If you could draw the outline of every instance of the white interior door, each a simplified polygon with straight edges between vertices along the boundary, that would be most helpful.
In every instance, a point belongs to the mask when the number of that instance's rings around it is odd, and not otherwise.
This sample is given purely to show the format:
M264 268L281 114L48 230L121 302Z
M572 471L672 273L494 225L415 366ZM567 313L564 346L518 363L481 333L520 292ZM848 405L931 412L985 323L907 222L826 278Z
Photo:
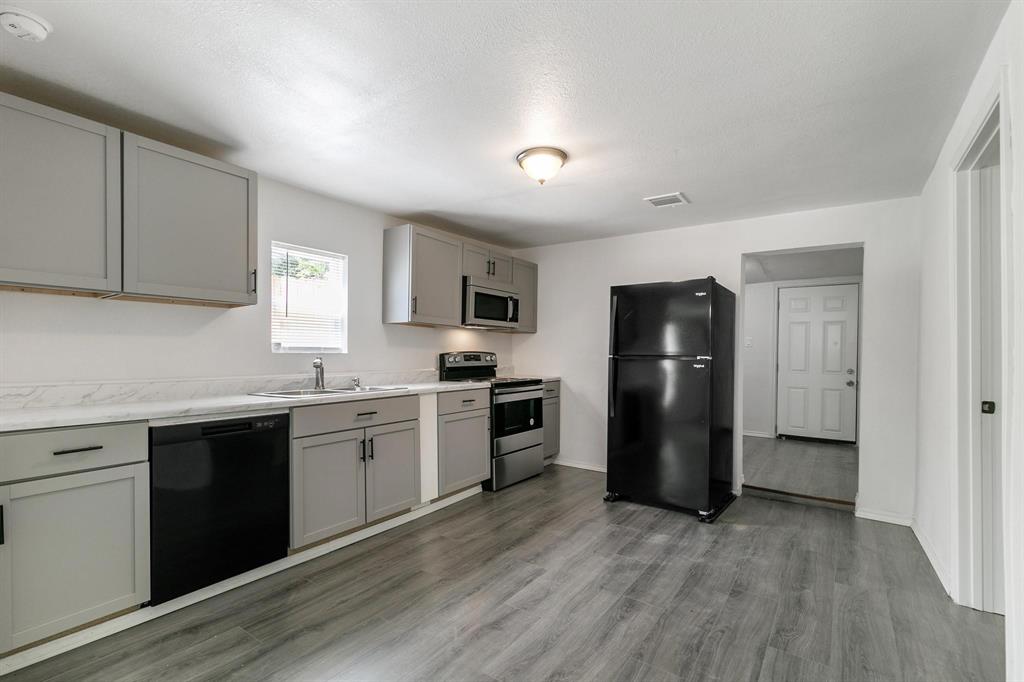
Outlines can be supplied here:
M1004 592L1002 506L1001 412L999 402L1001 391L1001 332L1000 167L996 156L994 164L981 168L977 173L979 233L979 332L980 394L983 401L992 403L991 408L976 406L981 411L979 428L981 471L981 504L982 598L984 611L1004 613Z
M856 440L858 355L859 284L779 288L777 430L779 434L852 442Z

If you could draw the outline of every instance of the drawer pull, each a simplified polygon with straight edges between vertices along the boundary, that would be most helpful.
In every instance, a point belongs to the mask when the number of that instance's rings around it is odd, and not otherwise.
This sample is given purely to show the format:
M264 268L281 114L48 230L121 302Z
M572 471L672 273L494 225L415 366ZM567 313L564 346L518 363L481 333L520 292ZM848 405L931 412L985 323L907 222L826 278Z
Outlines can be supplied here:
M476 399L463 399L461 404L472 404L476 402Z
M99 445L92 446L89 446L77 448L54 451L52 455L57 456L78 453L101 450L105 446Z
M371 411L367 412L360 412L356 414L357 419L359 417L372 416L378 414L378 411Z

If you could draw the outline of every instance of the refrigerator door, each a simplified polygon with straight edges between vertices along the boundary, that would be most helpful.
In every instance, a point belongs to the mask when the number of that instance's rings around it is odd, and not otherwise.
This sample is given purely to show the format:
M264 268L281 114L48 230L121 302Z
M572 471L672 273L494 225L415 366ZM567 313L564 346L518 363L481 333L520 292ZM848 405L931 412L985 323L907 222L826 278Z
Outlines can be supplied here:
M709 509L710 393L711 361L691 358L613 358L609 359L608 470L607 491L642 501L700 510Z
M709 278L684 282L670 282L611 287L610 356L711 356L710 308L712 297L713 280Z

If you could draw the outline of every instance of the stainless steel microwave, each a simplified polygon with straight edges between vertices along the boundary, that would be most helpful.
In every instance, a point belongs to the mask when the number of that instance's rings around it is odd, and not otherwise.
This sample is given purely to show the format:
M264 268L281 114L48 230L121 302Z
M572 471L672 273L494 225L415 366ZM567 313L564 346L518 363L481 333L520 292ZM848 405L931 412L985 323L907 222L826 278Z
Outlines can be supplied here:
M519 323L519 295L518 288L511 284L499 283L490 280L466 276L464 280L463 311L463 324L467 326L515 329Z

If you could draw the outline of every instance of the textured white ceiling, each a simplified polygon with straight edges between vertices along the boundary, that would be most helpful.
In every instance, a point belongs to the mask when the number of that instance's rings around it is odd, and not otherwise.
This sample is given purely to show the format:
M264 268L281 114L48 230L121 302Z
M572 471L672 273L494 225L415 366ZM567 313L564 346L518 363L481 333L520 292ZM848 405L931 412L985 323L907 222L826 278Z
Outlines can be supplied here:
M857 276L863 274L863 247L856 247L782 253L746 254L744 261L744 279L747 284L775 281L785 281L828 277Z
M511 245L536 245L918 194L1005 7L1006 1L878 2L613 2L345 3L303 1L243 2L200 0L0 0L40 13L56 26L45 44L25 44L0 31L0 88L218 156L266 174L398 216L447 226ZM542 188L531 181L514 164L516 152L533 145L561 145L571 157L561 174ZM654 209L642 197L683 190L693 205Z

